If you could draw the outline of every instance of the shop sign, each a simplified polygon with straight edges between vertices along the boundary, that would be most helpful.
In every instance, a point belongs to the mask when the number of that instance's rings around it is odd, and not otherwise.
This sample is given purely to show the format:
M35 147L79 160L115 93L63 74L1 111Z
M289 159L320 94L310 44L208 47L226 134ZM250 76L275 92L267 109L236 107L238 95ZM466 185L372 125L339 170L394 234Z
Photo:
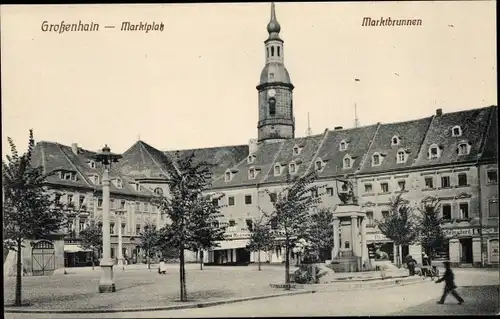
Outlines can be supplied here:
M390 241L390 239L385 236L385 235L377 233L372 233L374 234L368 234L366 235L366 239L368 242L385 241Z
M482 235L493 234L498 234L498 228L483 228L482 233L484 234ZM475 233L476 231L478 235L479 233L479 229L475 229Z
M252 235L248 232L231 232L233 233L228 233L224 234L225 239L249 239L251 236Z
M475 233L475 229L469 228L457 228L453 229L443 229L443 234L447 237L451 238L452 237L469 236L473 236L476 232Z
M499 241L497 240L491 240L490 243L490 257L489 259L491 263L498 263L499 261Z

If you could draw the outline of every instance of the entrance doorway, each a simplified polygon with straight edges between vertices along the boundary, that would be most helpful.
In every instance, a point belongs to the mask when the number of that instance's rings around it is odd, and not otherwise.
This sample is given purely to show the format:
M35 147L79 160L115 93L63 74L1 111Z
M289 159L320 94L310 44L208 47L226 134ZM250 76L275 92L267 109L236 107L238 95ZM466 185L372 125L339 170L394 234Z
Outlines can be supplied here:
M460 244L460 263L471 264L472 264L473 260L472 239L473 238L465 238L459 240Z

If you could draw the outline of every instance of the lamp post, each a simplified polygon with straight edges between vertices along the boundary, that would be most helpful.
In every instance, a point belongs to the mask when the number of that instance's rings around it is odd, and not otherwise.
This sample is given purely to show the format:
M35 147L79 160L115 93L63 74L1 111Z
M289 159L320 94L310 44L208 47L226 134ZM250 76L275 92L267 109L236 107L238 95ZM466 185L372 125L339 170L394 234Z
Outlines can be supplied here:
M110 292L115 292L116 289L113 277L113 262L110 257L110 253L111 249L110 244L110 222L109 218L110 194L110 187L109 170L112 163L116 163L121 157L121 155L115 154L110 152L110 149L106 144L101 152L97 153L94 157L95 161L103 164L102 186L103 201L102 206L102 219L103 253L100 265L103 270L103 273L99 283L99 293Z
M123 254L122 243L122 215L123 217L125 213L125 209L120 209L115 211L115 216L117 217L118 227L118 253L117 257L118 261L118 267L124 270Z

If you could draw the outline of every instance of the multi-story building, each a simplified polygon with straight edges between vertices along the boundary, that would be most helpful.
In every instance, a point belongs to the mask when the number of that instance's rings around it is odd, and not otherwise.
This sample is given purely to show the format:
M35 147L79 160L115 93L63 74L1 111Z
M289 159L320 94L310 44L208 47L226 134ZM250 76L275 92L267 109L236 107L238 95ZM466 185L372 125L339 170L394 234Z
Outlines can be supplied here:
M63 145L53 142L40 141L36 145L33 156L33 165L42 167L45 174L49 174L45 185L55 201L55 208L64 210L68 223L64 230L66 235L64 239L64 267L82 266L91 264L91 254L80 246L81 240L79 235L89 224L90 220L94 219L99 225L102 215L102 165L92 158L96 153L80 148L76 143L69 146ZM160 222L158 210L150 203L153 192L138 182L126 176L113 166L110 171L110 209L111 257L116 258L118 254L118 234L121 226L123 256L133 262L141 261L142 255L140 251L138 237L145 227L158 227ZM26 269L32 268L30 256L26 256ZM42 267L51 267L51 265L38 265Z
M367 245L378 243L393 259L396 254L394 244L382 235L374 224L388 212L390 199L400 193L416 206L427 198L438 198L441 203L441 212L449 242L447 254L452 262L460 264L498 264L498 247L497 106L492 106L445 114L440 108L433 116L406 122L368 125L363 127L326 129L322 134L296 138L293 102L293 84L284 63L284 47L273 3L271 10L271 19L267 27L269 37L264 41L265 63L257 87L259 120L257 124L258 140L250 140L248 145L227 146L179 151L181 156L193 152L197 161L206 161L212 164L212 184L209 193L225 193L222 223L227 226L226 240L205 255L205 262L222 263L252 262L257 259L257 253L250 253L245 249L254 221L262 216L262 212L271 212L275 195L283 186L287 175L300 176L316 169L323 194L310 194L322 197L322 207L334 209L340 203L338 178L349 179L355 186L355 193L367 216ZM158 227L166 222L165 218L151 210L147 203L152 193L168 194L166 179L169 175L165 162L175 161L175 151L161 151L140 140L127 150L111 174L113 178L112 199L128 208L125 236L130 236L124 242L128 254L133 254L134 242L132 237L137 235L148 217L156 217ZM52 170L59 170L62 174L49 180L52 188L59 189L64 203L73 201L80 208L82 195L89 211L98 217L99 186L96 165L90 159L90 152L53 143L39 143L41 162ZM262 261L283 262L284 252L277 237L276 247L267 253L260 252ZM348 220L341 228L340 250L349 248L351 238ZM400 255L410 254L418 260L422 256L419 244L401 248ZM88 215L77 213L74 220L75 234L84 223L80 220ZM196 259L194 252L188 259Z

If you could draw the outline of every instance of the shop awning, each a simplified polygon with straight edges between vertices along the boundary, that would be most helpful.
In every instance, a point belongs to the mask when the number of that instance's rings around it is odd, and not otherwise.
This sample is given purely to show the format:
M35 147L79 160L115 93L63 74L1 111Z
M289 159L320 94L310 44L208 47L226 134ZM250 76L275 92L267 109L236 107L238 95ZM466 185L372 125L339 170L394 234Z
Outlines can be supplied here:
M90 249L86 249L82 248L79 244L65 244L64 247L64 252L68 253L85 252L91 252L91 250Z
M239 240L232 240L216 242L219 244L219 247L215 247L211 249L213 250L222 250L231 249L244 248L249 244L249 240L247 239L243 239Z

